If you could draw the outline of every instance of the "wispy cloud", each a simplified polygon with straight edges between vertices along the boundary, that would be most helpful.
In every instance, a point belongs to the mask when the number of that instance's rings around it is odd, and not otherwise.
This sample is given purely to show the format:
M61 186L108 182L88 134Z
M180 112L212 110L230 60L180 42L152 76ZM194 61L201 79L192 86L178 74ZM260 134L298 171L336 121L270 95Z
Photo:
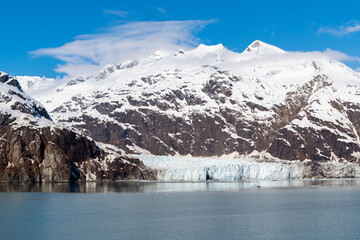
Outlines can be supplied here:
M167 10L163 8L159 7L157 9L163 16L167 16Z
M358 69L355 69L355 71L360 72L360 68L356 68Z
M352 21L345 25L341 25L336 27L320 27L318 30L319 33L324 33L339 37L341 37L352 33L359 32L360 32L360 23L357 21Z
M103 11L104 14L109 15L114 15L120 17L127 17L129 13L130 12L120 10L116 10L106 9Z
M44 48L31 52L32 55L39 56L51 56L64 62L64 64L58 66L55 70L58 72L64 73L71 77L87 74L94 74L107 64L111 63L116 64L129 59L138 59L148 56L155 51L160 49L167 50L176 50L180 48L188 49L198 44L198 40L195 35L197 31L203 28L214 20L190 20L188 21L138 22L130 22L105 29L102 33L77 36L74 41L67 43L62 46L54 48Z
M323 53L326 55L339 61L346 62L359 62L360 64L360 57L347 55L348 54L338 51L327 48Z

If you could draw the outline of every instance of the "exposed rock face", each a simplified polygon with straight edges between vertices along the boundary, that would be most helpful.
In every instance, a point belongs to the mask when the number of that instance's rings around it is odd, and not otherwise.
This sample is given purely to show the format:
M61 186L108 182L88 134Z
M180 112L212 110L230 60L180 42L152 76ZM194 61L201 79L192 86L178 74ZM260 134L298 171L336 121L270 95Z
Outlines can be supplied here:
M343 161L358 162L360 158L360 143L359 139L360 127L360 76L342 64L319 54L311 53L289 53L256 40L247 50L240 54L229 51L222 46L200 46L194 50L173 55L169 53L160 59L152 60L147 59L129 68L116 68L106 69L99 75L85 78L82 82L76 81L58 88L53 92L41 98L51 112L54 120L84 131L95 140L115 145L129 153L148 153L159 155L219 156L228 154L249 155L262 157L264 153L269 153L274 157L286 160Z
M92 140L74 131L55 125L44 107L23 92L20 85L17 80L5 74L0 72L0 108L0 181L13 182L52 182L75 181L98 181L109 180L114 181L118 180L141 179L153 179L152 175L138 159L124 156L120 150L102 144L100 147Z
M119 155L113 159L109 158L108 153L96 146L95 142L66 129L48 128L34 129L27 127L21 127L16 129L2 126L0 132L2 136L0 140L0 181L17 182L52 182L75 181L98 181L107 180L152 179L152 176L145 171L145 168L139 160L132 158Z

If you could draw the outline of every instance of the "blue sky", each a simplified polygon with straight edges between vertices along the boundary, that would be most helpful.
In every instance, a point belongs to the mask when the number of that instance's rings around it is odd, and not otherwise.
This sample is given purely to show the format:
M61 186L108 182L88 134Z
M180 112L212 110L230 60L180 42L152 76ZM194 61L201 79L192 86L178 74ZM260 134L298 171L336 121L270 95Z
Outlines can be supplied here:
M285 50L292 51L328 51L354 69L360 69L360 3L356 1L342 1L335 4L330 1L216 1L191 1L187 0L177 1L152 1L148 0L126 1L119 0L115 1L106 0L98 1L89 0L85 1L74 0L50 1L15 1L1 0L0 25L1 32L0 43L0 70L15 75L34 75L51 77L80 74L84 72L96 71L98 67L108 63L119 63L125 59L142 55L161 47L168 48L184 47L190 48L200 43L211 45L221 43L230 50L241 52L252 42L257 39L277 46Z

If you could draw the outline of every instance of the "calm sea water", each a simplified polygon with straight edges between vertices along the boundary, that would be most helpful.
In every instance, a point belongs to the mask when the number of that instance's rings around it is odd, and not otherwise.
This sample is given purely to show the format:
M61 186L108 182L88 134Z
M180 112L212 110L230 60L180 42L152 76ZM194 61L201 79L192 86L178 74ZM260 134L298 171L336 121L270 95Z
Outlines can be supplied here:
M0 239L165 239L360 239L360 181L299 181L293 182L224 183L219 182L185 183L156 183L130 182L101 184L93 183L82 185L57 184L51 185L18 185L0 184Z

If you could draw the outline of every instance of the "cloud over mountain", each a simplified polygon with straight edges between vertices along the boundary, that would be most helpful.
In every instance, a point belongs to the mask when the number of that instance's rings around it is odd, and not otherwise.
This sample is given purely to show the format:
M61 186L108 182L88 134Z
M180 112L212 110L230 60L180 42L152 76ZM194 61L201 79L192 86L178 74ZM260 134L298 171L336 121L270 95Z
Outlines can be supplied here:
M154 21L142 22L128 22L115 26L103 29L101 33L77 36L74 41L69 42L59 47L51 48L42 48L30 53L36 56L50 56L65 62L57 67L56 72L61 72L73 77L86 73L90 74L98 72L104 65L111 63L119 63L125 60L141 58L151 54L155 51L160 49L175 50L182 48L187 49L197 44L199 40L195 37L195 33L213 21L211 20L190 20L186 21L166 21L158 22Z

